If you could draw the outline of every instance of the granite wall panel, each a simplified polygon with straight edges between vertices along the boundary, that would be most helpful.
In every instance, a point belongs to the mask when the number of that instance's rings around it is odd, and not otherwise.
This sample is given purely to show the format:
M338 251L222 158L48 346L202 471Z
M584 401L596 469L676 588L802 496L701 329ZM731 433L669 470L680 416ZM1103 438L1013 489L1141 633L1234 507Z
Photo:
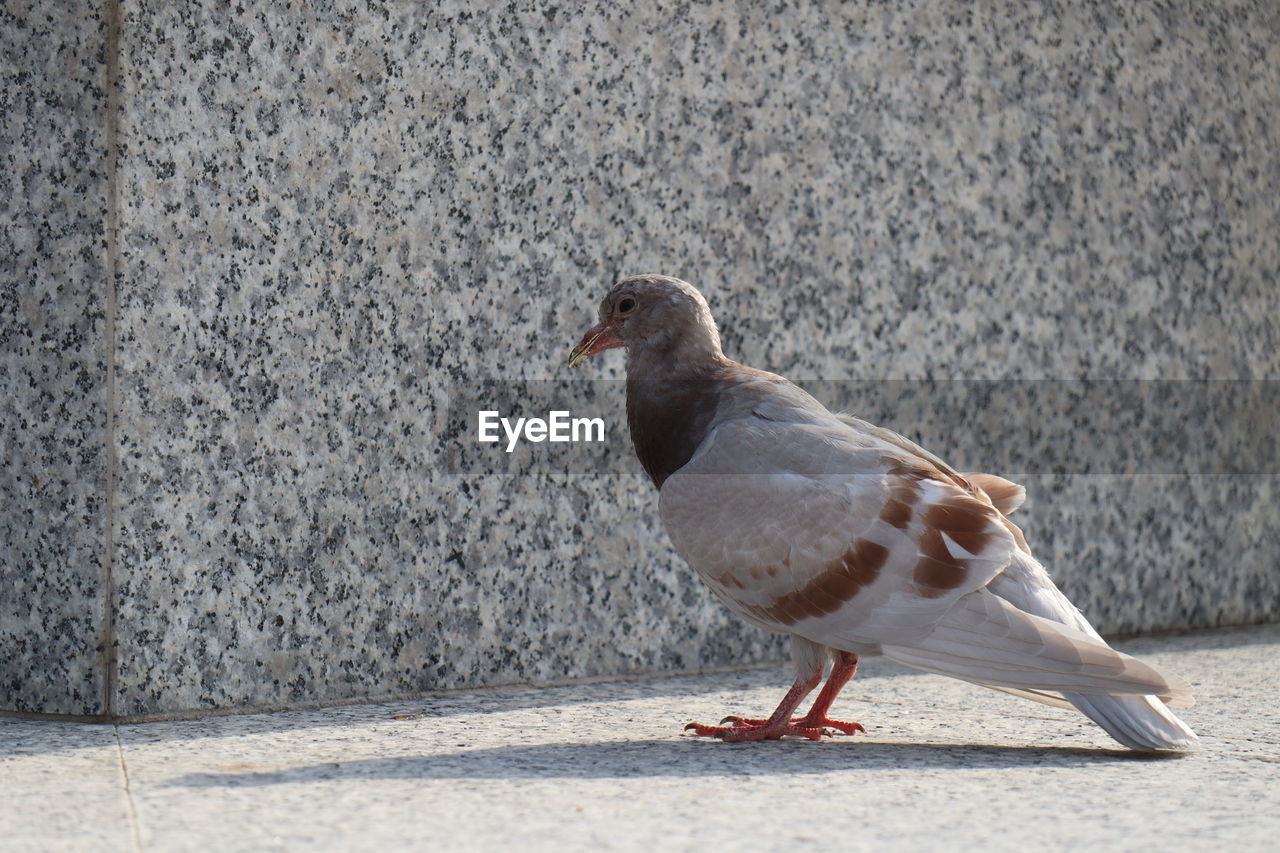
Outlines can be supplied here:
M0 709L72 714L105 713L105 592L103 566L108 496L106 449L106 289L104 236L107 210L105 60L106 27L100 3L31 4L9 3L0 12L0 284L0 455L5 469L0 481Z
M654 494L628 457L616 358L602 357L571 378L563 363L612 279L639 270L677 274L703 287L720 319L730 354L804 380L1276 380L1280 292L1280 15L1272 4L988 4L609 4L598 6L367 3L257 4L119 3L118 305L115 313L114 662L110 714L143 715L409 694L439 688L688 669L778 658L784 645L734 621L673 556L657 521ZM1103 629L1131 631L1280 619L1273 463L1248 476L1216 467L1154 473L1115 467L1030 466L1025 524L1046 562ZM474 416L499 398L521 406L564 398L610 425L602 447L503 450L475 443ZM885 423L961 454L956 464L983 468L953 424L895 420ZM99 465L74 481L85 502L105 500ZM80 395L103 407L102 356ZM100 512L66 536L101 542ZM92 310L59 321L103 335ZM86 269L76 279L97 299L102 272ZM1032 412L1010 416L1034 431Z

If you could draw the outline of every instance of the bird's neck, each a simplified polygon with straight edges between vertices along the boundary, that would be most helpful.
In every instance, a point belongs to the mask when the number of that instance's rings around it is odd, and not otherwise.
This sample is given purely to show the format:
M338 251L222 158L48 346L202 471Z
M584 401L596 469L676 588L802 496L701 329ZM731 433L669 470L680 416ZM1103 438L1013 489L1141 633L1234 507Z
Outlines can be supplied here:
M726 390L757 372L736 363L717 352L714 357L703 360L683 359L662 364L662 370L634 359L628 361L627 398L628 423L636 454L653 483L660 488L668 477L687 463L706 438L716 421Z
M645 346L627 347L627 375L629 381L634 379L655 380L688 380L712 378L720 375L736 364L722 354L717 336L698 337L690 335L671 342L661 341L647 341Z

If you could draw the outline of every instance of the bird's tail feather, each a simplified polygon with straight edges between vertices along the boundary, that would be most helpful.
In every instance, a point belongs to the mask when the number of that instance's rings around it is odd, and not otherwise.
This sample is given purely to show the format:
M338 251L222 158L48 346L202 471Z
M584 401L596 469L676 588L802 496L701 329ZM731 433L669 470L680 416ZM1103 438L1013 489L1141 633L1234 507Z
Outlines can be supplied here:
M1115 695L1088 695L1067 693L1063 697L1101 727L1119 743L1136 750L1184 749L1194 744L1198 739L1194 732L1153 696Z
M1185 749L1198 741L1198 737L1185 723L1173 714L1155 696L1062 694L1041 691L980 684L986 687L1051 706L1078 710L1096 723L1121 744L1136 750Z
M1078 710L1096 723L1121 744L1136 750L1186 749L1199 740L1196 734L1181 720L1168 710L1162 702L1153 696L1062 694L982 684L987 687L1054 707Z
M928 636L911 646L882 646L885 656L905 665L978 683L1056 705L1060 696L1091 718L1121 743L1135 749L1180 748L1188 745L1196 738L1189 728L1165 709L1162 702L1186 706L1192 702L1189 684L1109 647L1103 640L1067 625L1024 612L983 589L960 599Z

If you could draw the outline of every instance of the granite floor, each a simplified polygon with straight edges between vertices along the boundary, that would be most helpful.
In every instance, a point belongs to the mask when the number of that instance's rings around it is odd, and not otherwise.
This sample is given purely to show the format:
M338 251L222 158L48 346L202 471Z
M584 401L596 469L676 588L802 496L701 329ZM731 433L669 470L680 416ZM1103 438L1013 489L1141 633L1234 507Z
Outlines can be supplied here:
M840 715L866 724L865 737L728 746L681 734L683 722L771 708L787 678L781 669L552 688L474 691L393 704L119 726L0 719L0 849L9 850L540 849L923 849L928 848L1049 849L1273 849L1280 828L1280 625L1118 643L1182 674L1196 684L1201 701L1184 716L1202 736L1203 747L1184 757L1135 758L1078 716L938 677L913 674L871 660L836 708Z

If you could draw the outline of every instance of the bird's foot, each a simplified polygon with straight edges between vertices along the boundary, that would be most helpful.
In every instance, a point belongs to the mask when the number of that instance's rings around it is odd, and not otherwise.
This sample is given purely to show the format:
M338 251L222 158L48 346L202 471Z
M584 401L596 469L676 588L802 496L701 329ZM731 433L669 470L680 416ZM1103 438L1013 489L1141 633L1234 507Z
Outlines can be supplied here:
M861 724L854 722L845 722L831 719L824 716L817 717L809 716L792 718L790 722L793 726L809 729L815 728L820 729L834 729L844 734L851 735L858 733L865 733L865 729ZM730 723L736 726L764 726L768 720L731 716L727 716L721 720L721 724Z
M690 723L684 727L700 736L715 737L727 742L744 742L779 739L788 735L799 736L816 741L829 732L820 727L810 727L797 725L790 721L772 724L764 720L743 720L730 726L711 726L695 723ZM725 718L736 720L740 718Z

